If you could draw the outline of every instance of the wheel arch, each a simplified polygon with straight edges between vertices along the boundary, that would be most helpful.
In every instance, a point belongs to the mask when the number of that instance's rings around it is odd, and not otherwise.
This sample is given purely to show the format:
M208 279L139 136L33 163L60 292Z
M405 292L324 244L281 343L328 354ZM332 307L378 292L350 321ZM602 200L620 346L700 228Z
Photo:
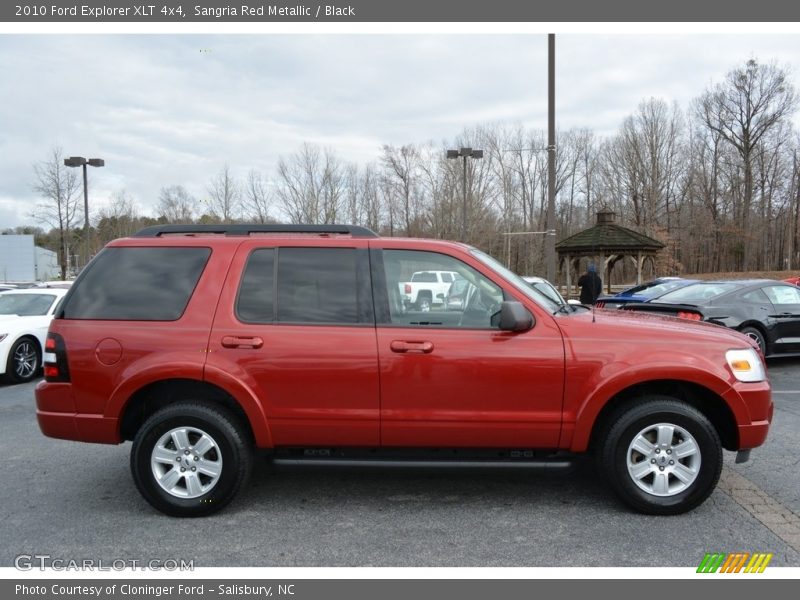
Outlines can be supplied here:
M153 414L162 408L180 400L198 400L226 407L245 430L251 441L259 441L246 411L233 395L216 385L202 381L176 378L155 381L142 386L131 395L123 408L119 421L120 438L124 440L133 440L142 424Z
M742 333L742 329L751 328L758 330L763 337L765 345L764 354L768 355L772 345L767 329L761 321L749 320L742 323L736 327L736 331Z
M589 438L589 449L596 449L602 435L607 431L616 415L627 406L634 406L639 399L650 395L669 396L686 403L698 410L710 421L716 430L725 449L730 450L739 449L739 434L735 417L731 409L723 398L712 390L697 383L678 380L653 380L635 384L620 391L607 401L595 419Z

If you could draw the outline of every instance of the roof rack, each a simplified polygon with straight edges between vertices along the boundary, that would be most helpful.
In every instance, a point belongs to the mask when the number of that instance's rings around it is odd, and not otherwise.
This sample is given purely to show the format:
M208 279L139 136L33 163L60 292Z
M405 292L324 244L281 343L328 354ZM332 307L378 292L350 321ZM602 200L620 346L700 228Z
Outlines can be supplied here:
M147 227L135 233L132 237L158 237L171 234L181 234L185 235L198 234L219 234L231 236L245 236L255 233L277 233L290 234L295 233L322 234L348 234L354 237L379 237L376 233L365 227L349 225L265 224L224 224L174 225L160 225Z

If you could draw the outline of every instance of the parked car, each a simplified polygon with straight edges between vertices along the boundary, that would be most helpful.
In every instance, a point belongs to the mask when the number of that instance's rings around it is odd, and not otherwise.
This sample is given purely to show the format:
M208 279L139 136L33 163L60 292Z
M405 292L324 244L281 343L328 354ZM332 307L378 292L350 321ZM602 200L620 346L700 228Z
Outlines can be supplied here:
M399 283L405 306L417 311L428 312L435 305L442 305L446 303L446 296L452 284L458 277L458 273L449 271L435 270L413 272L410 281Z
M38 375L43 363L43 351L48 328L59 300L66 294L66 290L15 289L0 293L0 374L16 383L22 383L30 381Z
M792 284L796 286L800 286L800 276L795 276L797 277L791 277L784 280L783 279L784 282Z
M697 321L705 321L738 330L752 338L758 345L765 356L800 354L800 288L786 283L763 279L750 280L702 281L665 294L656 301L645 304L627 305L623 309L662 313Z
M545 295L553 301L561 306L582 306L578 300L565 300L561 294L551 282L544 278L536 276L523 276L522 279L532 287Z
M739 463L766 440L774 407L763 358L749 337L717 326L611 311L570 310L534 288L490 256L464 244L435 240L382 238L362 227L279 225L166 225L147 228L130 238L113 241L92 260L69 290L51 324L45 347L45 380L36 386L37 419L42 431L50 437L111 444L132 440L130 465L136 486L147 501L165 514L188 517L207 515L225 507L245 484L257 448L270 452L274 461L296 464L401 462L431 466L455 464L555 468L590 452L611 489L632 508L649 514L675 514L695 508L712 493L722 470L723 448L736 452ZM472 285L460 311L403 311L401 282L414 270L453 272Z
M678 277L661 277L637 286L633 286L614 295L608 295L600 296L595 304L595 308L605 308L607 309L618 308L630 303L652 302L667 293L674 290L697 282L699 280L689 279L685 279Z
M449 287L445 300L445 306L446 310L457 311L463 310L466 298L472 284L467 279L461 278L457 278Z

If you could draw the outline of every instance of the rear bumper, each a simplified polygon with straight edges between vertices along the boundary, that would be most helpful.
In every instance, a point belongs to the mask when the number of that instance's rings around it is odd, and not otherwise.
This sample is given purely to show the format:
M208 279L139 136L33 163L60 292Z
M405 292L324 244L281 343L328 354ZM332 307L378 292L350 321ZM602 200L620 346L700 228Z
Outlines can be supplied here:
M72 395L72 386L68 383L52 383L43 381L38 384L35 391L37 408L36 415L40 429L45 436L61 439L96 443L115 444L121 443L118 425L118 419L106 417L100 414L93 414L77 413Z

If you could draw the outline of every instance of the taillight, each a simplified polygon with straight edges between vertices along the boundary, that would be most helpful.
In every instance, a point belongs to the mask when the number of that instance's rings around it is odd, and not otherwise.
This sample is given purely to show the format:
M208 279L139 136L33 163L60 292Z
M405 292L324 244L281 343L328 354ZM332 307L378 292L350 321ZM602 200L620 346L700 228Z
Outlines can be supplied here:
M698 313L686 311L679 311L676 316L679 318L696 321L702 321L702 316Z
M62 336L55 333L49 333L45 343L44 362L44 372L45 380L49 382L69 382L70 378L67 359L66 347Z
M595 307L598 308L604 308L606 303L604 302L606 301L598 301L595 303Z
M410 284L408 283L406 283L404 287L404 293L407 294L411 294L412 292L412 288Z

